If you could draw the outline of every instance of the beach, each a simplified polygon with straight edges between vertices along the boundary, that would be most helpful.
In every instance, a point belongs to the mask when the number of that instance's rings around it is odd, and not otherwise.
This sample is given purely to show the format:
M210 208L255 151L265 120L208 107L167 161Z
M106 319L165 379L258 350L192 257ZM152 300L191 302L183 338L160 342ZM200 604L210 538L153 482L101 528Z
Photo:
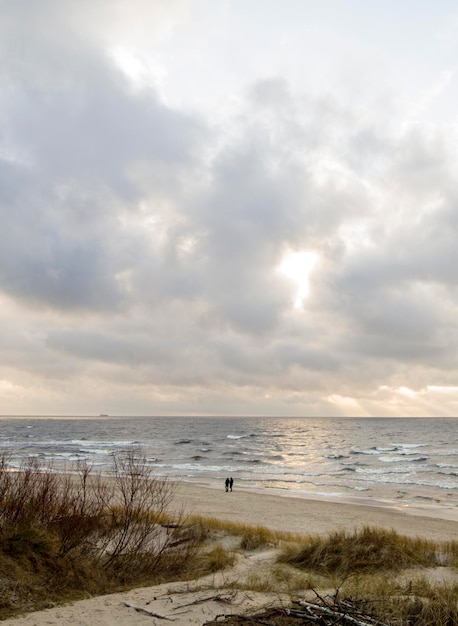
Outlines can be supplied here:
M233 492L226 493L223 487L219 490L191 483L182 482L177 484L173 507L184 508L187 512L252 525L260 524L274 530L305 534L324 534L337 530L358 528L364 525L372 525L387 529L394 529L400 534L411 536L419 536L437 541L458 540L458 517L456 509L447 510L427 504L420 506L405 506L382 502L375 504L371 501L360 498L359 503L347 501L332 501L324 498L319 500L301 497L293 497L287 492L283 495L274 495L267 490L263 492L235 487Z
M184 509L186 513L212 517L252 525L261 525L276 530L305 534L323 534L344 529L351 531L366 525L395 530L400 534L443 541L458 540L458 520L435 518L432 509L400 510L385 504L367 506L362 504L315 500L262 493L235 487L233 492L226 493L223 486L220 490L190 483L177 483L172 509L178 511ZM203 624L218 615L241 612L276 602L287 602L286 598L276 598L271 594L231 592L230 603L225 595L228 582L242 575L244 568L261 568L272 556L272 551L254 554L242 557L235 571L211 576L195 585L191 581L171 583L92 598L6 620L3 624L19 626L73 625L78 626L137 626L163 623L164 619L173 620L176 626Z

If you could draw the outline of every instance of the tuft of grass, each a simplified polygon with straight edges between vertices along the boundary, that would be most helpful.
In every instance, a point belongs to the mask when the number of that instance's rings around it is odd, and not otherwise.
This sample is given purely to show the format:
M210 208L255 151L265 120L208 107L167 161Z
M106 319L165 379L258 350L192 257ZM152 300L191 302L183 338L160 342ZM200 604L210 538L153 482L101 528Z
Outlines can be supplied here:
M393 531L389 531L379 528L363 527L363 529L352 533L346 531L332 532L327 538L315 537L296 547L289 547L283 551L280 557L280 561L289 563L301 568L322 573L331 572L339 576L345 576L351 573L360 572L372 572L386 570L392 570L397 571L403 568L419 566L427 567L436 565L436 554L437 546L435 542L423 539L402 536Z
M436 559L438 564L451 567L458 569L458 541L453 540L451 541L441 543L436 551Z
M236 559L235 554L231 551L226 549L218 543L217 545L206 551L198 555L196 559L196 566L193 573L198 572L201 576L223 570L228 567L232 567Z
M271 532L262 526L256 526L251 528L246 528L241 537L241 548L244 550L251 551L264 548L270 545L276 545L277 539L273 539Z
M243 584L244 589L261 593L268 593L274 591L277 593L281 593L281 592L271 574L270 570L259 570L255 572L250 572ZM237 586L240 586L239 582Z
M393 614L401 615L406 623L413 623L419 626L448 626L454 624L458 624L458 587L456 585L450 586L432 587L427 597L416 597L406 602L394 602Z
M379 619L385 623L396 624L415 624L415 626L450 626L458 623L458 585L443 584L433 584L425 578L420 578L405 584L400 584L395 578L385 575L376 574L374 575L360 575L351 577L345 581L339 590L340 598L350 598L362 601L373 608Z
M273 546L303 541L308 537L303 535L281 531L276 531L260 525L255 526L233 521L220 519L209 516L193 515L189 517L189 522L198 524L207 531L216 530L222 531L230 535L242 537L242 549L252 550L270 545Z
M271 574L277 589L291 596L313 588L316 589L332 589L335 584L335 580L320 576L318 574L307 572L303 572L297 569L284 564L277 564L271 567Z

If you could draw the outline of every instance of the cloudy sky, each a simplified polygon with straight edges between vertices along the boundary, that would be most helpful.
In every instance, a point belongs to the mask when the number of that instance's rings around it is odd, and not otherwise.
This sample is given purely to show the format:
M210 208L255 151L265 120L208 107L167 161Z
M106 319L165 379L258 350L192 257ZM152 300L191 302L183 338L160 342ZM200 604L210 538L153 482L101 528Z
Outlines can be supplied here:
M0 0L0 414L257 415L457 416L458 412L458 5L452 0L121 0Z

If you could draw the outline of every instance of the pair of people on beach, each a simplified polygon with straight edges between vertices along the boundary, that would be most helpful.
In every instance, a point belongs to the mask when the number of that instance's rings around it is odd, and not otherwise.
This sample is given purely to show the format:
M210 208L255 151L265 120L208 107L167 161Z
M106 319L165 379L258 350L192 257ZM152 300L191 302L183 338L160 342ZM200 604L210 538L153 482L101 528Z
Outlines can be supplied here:
M226 478L225 483L225 489L227 493L230 489L231 492L233 487L233 482L234 482L232 477L228 478Z

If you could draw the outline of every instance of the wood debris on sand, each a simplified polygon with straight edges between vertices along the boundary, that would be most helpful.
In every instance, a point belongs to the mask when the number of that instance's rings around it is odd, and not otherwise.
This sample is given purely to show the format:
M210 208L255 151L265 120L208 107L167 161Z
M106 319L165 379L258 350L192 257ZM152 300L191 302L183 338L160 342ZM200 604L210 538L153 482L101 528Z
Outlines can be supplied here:
M205 626L254 626L258 625L267 626L329 626L337 624L341 626L388 626L386 622L381 622L365 611L361 602L333 598L332 601L321 598L319 602L315 603L304 601L295 601L291 607L274 607L252 615L220 615L210 622L206 622Z

